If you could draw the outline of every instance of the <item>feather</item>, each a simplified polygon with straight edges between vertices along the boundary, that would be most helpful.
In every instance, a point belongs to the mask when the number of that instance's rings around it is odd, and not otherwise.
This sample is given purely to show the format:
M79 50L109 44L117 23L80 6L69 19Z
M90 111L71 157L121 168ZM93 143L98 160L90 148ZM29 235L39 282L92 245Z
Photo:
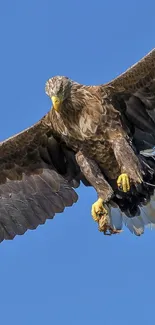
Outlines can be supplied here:
M72 182L77 179L79 186L78 174L79 170L76 161L72 159L63 152L59 143L52 135L47 125L42 120L32 127L5 141L0 144L0 166L1 170L0 179L0 241L7 239L12 239L17 235L24 234L27 229L35 229L39 224L44 224L47 218L53 218L55 214L64 211L65 207L70 206L77 201L77 196L67 179L67 175ZM72 165L72 169L68 169L67 165Z
M123 226L122 214L120 210L117 208L115 208L111 207L110 210L110 223L113 228L117 230L121 230Z
M141 150L140 153L142 155L145 157L149 157L154 158L155 156L155 146L152 148L150 148L145 150Z
M132 218L127 217L124 213L123 217L123 221L126 226L130 231L132 233L133 233L138 236L142 235L144 232L144 224L142 219L140 218L142 217L130 217Z

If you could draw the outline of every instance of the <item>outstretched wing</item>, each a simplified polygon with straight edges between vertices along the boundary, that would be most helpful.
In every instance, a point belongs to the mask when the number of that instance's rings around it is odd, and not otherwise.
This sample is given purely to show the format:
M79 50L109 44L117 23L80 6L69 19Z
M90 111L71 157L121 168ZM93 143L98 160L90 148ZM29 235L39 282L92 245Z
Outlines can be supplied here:
M152 150L147 150L155 147L155 49L154 49L141 60L130 68L127 71L110 82L101 86L102 92L108 94L108 98L115 108L120 111L122 120L123 127L127 130L136 151L138 155L143 154L142 160L146 169L146 175L145 182L140 192L130 193L127 200L120 196L119 200L116 196L114 199L118 204L123 213L119 218L113 217L113 221L119 221L119 226L116 227L122 227L122 219L132 233L133 232L138 235L142 233L146 224L155 223L154 196L152 198L155 186L155 162L152 157L155 152Z
M0 242L4 239L13 239L17 234L21 235L28 229L34 229L40 224L44 224L47 218L53 218L55 213L62 212L66 206L70 206L77 201L77 195L72 187L77 187L79 184L78 176L79 170L74 157L74 153L68 149L63 147L53 136L50 128L44 123L43 119L32 127L5 141L0 143Z
M113 104L122 114L122 118L125 118L125 122L127 123L130 130L134 136L134 140L136 144L137 148L142 150L149 147L150 145L155 144L155 48L141 60L130 68L124 73L113 80L109 84L103 85L103 89L108 89L109 96L113 102Z

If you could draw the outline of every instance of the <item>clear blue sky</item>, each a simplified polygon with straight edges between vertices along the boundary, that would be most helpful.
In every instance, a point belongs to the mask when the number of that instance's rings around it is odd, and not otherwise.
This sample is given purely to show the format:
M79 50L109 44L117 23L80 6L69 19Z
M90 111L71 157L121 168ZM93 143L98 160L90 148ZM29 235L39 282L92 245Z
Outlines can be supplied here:
M154 324L155 283L154 279L155 269L155 231L147 230L144 236L138 238L131 235L127 229L119 236L106 237L98 233L96 225L92 220L90 214L90 206L96 198L95 191L82 188L77 191L80 195L79 203L72 208L66 209L65 213L57 216L53 221L49 221L35 231L31 231L11 242L3 242L0 246L0 323L7 325L47 324L62 325L95 325ZM138 60L155 46L155 0L141 1L132 0L128 1L78 0L52 0L6 0L0 2L0 139L4 139L18 132L34 123L48 111L51 104L44 92L45 81L50 77L57 74L66 75L84 84L99 84L107 81L123 71Z

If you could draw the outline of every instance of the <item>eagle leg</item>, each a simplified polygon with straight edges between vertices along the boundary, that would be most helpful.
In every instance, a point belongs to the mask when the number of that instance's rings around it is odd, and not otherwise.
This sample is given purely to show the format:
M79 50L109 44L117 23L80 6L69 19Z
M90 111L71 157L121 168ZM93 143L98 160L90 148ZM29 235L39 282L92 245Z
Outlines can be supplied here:
M109 219L108 209L105 208L104 203L102 198L98 198L98 199L92 206L92 208L91 213L94 221L97 222L98 222L99 228L98 226L99 231L104 233L104 235L110 235L119 233L123 230L118 230L113 228L110 223L110 217Z
M122 173L118 178L117 180L117 184L118 188L124 192L128 192L130 189L130 183L128 175L126 173Z
M98 199L92 206L91 213L94 221L98 222L99 226L99 230L103 232L106 235L110 234L108 235L114 234L120 232L115 229L113 229L110 223L110 218L108 212L109 211L105 208L104 204L109 201L113 194L113 191L111 187L104 177L95 161L87 157L83 152L79 151L76 155L76 159L78 164L79 165L82 172L91 185L95 188L98 194Z
M118 177L117 182L118 187L125 192L129 191L130 189L130 185L131 183L135 185L142 182L143 178L142 177L143 171L138 158L131 147L126 139L122 137L123 138L117 137L119 138L114 138L116 139L112 141L112 145L116 159L120 167L122 174Z
M104 207L103 200L102 198L98 198L98 199L92 206L91 212L93 219L95 222L99 222L101 218L102 217L106 218L104 219L106 220L108 216L108 210Z

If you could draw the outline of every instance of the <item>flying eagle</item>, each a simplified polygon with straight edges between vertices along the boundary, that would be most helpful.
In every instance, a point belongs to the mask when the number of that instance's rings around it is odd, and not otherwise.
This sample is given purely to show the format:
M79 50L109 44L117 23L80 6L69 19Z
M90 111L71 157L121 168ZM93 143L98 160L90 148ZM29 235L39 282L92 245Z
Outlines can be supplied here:
M153 198L155 182L155 152L154 148L155 144L155 49L125 72L110 82L99 86L88 86L82 85L66 77L58 76L52 78L47 81L45 89L46 93L52 100L53 106L47 114L36 124L20 133L0 143L0 241L7 239L12 239L17 235L24 234L27 229L34 229L40 224L44 224L47 218L53 218L56 213L63 212L64 208L70 206L77 201L77 195L74 189L78 187L82 181L85 186L93 186L97 193L98 199L92 206L92 217L97 222L100 231L109 235L121 232L123 221L135 235L141 235L144 231L144 226L150 223L155 223L155 213L153 209Z

